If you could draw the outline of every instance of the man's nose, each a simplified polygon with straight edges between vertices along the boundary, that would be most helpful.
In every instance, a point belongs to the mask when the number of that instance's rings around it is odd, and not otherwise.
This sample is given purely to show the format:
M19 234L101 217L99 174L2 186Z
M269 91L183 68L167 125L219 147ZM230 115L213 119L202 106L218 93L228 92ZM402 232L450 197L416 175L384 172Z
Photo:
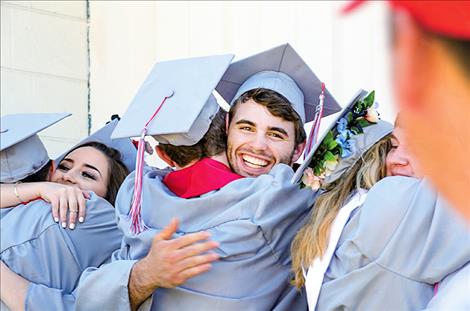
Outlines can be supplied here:
M261 133L257 133L252 141L251 145L252 147L253 148L257 150L265 150L267 147L267 141L265 136Z

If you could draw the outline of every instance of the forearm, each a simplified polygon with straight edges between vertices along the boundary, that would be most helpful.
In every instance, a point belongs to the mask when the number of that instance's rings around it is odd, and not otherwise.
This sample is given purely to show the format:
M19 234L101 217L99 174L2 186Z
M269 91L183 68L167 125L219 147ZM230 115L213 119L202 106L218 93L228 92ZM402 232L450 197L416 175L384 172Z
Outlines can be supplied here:
M9 269L4 263L0 261L0 296L2 301L12 310L24 310L24 303L28 288L29 282Z
M39 189L40 187L40 183L20 183L18 184L0 184L0 190L1 194L0 199L0 208L5 208L15 206L19 204L33 200L40 197L40 193ZM16 187L16 193L14 192Z
M146 263L144 259L137 262L133 267L130 274L128 287L129 293L129 299L131 307L131 310L137 310L140 305L148 298L151 296L156 289L152 284L151 280L146 277Z

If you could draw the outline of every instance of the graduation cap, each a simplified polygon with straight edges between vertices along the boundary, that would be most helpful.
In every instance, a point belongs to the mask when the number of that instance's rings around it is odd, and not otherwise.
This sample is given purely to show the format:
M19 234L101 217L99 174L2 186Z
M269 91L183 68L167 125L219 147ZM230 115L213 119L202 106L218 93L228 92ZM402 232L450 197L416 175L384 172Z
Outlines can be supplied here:
M453 1L449 0L440 1L438 0L429 1L405 0L388 0L389 3L393 10L403 10L409 13L416 21L416 22L429 31L435 33L458 39L470 39L470 1L466 0ZM365 0L356 0L350 2L347 6L343 8L343 13L348 13L363 4Z
M330 125L319 140L315 144L301 165L297 170L292 179L293 184L301 180L305 170L309 167L313 168L313 174L318 177L321 175L326 175L321 177L322 181L327 183L335 181L351 168L375 143L393 131L393 125L385 121L379 119L374 109L374 93L367 94L365 90L359 90L352 99ZM327 164L322 161L326 160L330 160L335 163L334 167L325 168ZM361 101L360 105L356 104Z
M140 215L141 203L144 147L145 143L144 139L146 135L152 135L160 142L171 144L177 146L187 146L196 144L206 133L219 108L216 100L212 93L215 87L230 64L233 54L174 60L157 63L138 91L113 133L111 138L119 138L140 136L137 154L134 190L131 209L129 215L131 219L131 231L137 234L146 228Z
M1 165L0 174L0 183L12 183L23 179L37 172L47 164L50 159L46 150L37 133L49 127L67 117L71 115L70 113L25 113L21 114L16 114L6 115L1 117L0 142Z
M212 56L183 59L156 63L152 70L135 96L112 135L112 138L133 137L140 136L145 125L149 123L146 129L146 134L154 136L158 142L180 146L187 146L196 144L208 130L212 120L220 107L212 93L233 58L233 54ZM148 122L154 114L153 121Z
M275 91L287 98L304 123L312 121L314 119L319 101L319 97L322 93L322 83L315 74L296 52L291 45L286 43L282 45L238 61L231 64L219 83L216 88L219 94L228 102L232 104L244 93L250 90L258 88L265 88ZM323 109L323 117L339 111L341 108L331 94L325 89L325 97Z
M121 160L127 168L129 172L135 171L135 164L137 151L130 138L112 139L111 136L112 132L120 121L118 119L114 119L108 123L104 126L96 131L92 134L81 141L76 145L75 145L71 150L81 145L91 142L98 142L113 148L117 150L121 153ZM55 161L57 165L58 165L69 151L59 156Z

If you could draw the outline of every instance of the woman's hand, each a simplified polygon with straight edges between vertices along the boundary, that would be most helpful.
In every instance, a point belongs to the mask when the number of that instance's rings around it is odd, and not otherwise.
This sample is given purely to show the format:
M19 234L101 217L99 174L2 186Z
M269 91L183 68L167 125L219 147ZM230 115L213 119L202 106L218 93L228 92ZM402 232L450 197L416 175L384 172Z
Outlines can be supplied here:
M39 192L40 197L51 204L53 220L57 222L60 220L63 228L67 228L67 213L68 215L68 226L71 230L75 228L76 221L83 222L85 218L86 210L86 203L85 199L89 199L91 195L75 186L48 182L40 183Z

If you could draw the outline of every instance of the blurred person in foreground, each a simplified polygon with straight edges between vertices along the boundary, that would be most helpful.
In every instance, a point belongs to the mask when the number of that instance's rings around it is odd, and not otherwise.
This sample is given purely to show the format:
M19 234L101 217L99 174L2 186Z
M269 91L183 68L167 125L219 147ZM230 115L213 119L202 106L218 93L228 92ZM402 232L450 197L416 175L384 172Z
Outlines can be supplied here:
M470 221L470 199L467 194L470 184L470 169L465 169L470 151L470 127L468 123L470 116L470 1L397 1L389 0L392 9L393 53L394 81L396 94L404 131L407 136L410 151L418 160L424 173L449 201L453 207L457 209ZM352 1L343 11L347 13L365 1ZM441 170L444 164L446 168L445 173Z

